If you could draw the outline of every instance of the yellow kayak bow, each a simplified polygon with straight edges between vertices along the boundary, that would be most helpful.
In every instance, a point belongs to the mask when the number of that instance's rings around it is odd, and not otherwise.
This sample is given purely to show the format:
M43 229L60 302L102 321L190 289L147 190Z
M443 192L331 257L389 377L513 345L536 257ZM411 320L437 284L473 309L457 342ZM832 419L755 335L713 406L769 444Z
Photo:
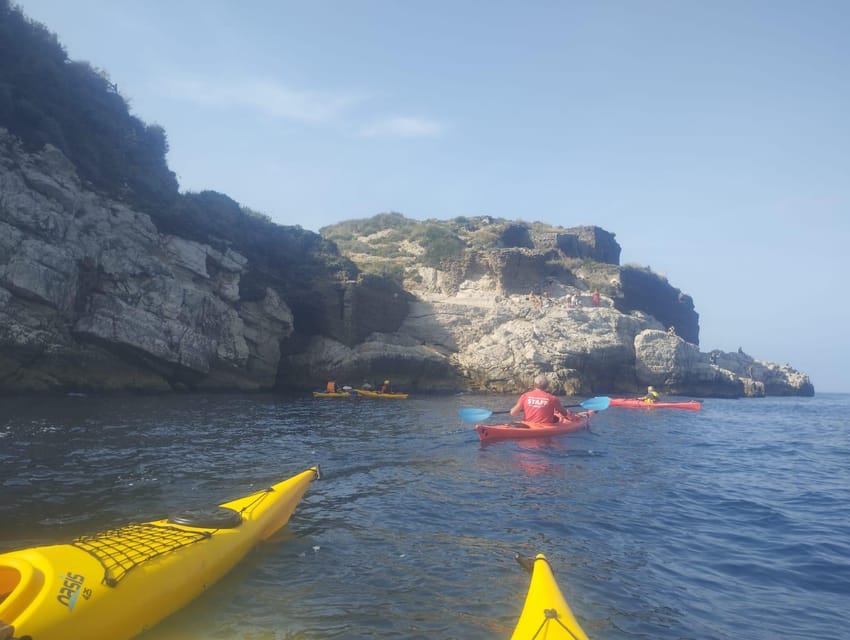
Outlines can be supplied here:
M517 561L531 573L531 581L523 608L511 640L588 640L561 592L559 588L547 559L543 554L537 554L535 558L516 557Z

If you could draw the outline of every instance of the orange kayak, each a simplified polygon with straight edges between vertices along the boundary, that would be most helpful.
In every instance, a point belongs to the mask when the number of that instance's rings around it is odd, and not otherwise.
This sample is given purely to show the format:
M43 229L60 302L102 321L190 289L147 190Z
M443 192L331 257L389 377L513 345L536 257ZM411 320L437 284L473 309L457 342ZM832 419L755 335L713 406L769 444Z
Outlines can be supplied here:
M475 427L481 441L486 442L509 439L540 438L575 432L588 428L591 412L583 412L572 414L567 418L563 418L557 423L540 423L521 421L505 424L491 425L479 424Z
M610 407L619 407L649 409L664 408L692 410L701 410L702 406L701 402L695 400L685 401L664 401L648 402L635 398L610 398Z

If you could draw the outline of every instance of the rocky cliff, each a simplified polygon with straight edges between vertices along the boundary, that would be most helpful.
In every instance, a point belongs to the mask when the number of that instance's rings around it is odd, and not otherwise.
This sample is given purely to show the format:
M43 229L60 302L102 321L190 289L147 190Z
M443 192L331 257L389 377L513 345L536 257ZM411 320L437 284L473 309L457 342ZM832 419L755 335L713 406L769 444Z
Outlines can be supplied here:
M814 394L806 375L740 354L699 352L699 318L691 298L648 269L620 265L620 247L612 233L593 226L567 228L486 217L417 222L395 213L339 223L317 234L279 225L214 191L182 194L166 160L168 141L164 128L138 120L105 72L69 58L57 37L6 0L0 0L0 128L0 188L0 393L106 390L257 389L307 390L331 377L354 384L388 378L413 391L522 390L538 371L549 371L560 390L575 394L635 392L652 383L668 392L695 395Z
M274 225L283 257L243 254L233 248L234 242L210 237L206 243L160 231L153 217L84 187L74 168L60 151L49 145L37 152L25 152L18 140L0 128L0 392L115 390L235 389L271 389L277 382L282 352L318 332L344 344L355 344L374 330L394 331L406 315L408 301L399 288L378 278L349 279L357 270L343 261L349 271L335 272L326 253L316 254L311 248L323 244L314 233L312 242L296 242L306 233L299 229L285 230Z
M576 396L597 393L639 393L651 384L671 394L724 397L775 395L813 395L814 388L807 376L791 368L757 360L745 354L703 353L699 351L699 319L692 298L647 269L618 265L620 248L612 234L597 227L560 228L481 217L419 223L395 214L383 214L368 220L350 221L321 230L363 268L396 275L413 297L408 317L397 331L372 335L361 345L347 347L319 338L292 362L293 368L304 366L352 381L391 372L400 386L433 390L470 389L503 392L525 390L539 371L547 372L559 390ZM427 259L430 254L443 256L437 261ZM434 250L435 238L444 250ZM599 293L599 304L594 304L594 291Z
M692 299L649 270L618 266L620 248L612 234L595 227L562 229L484 218L418 223L394 214L367 234L329 229L326 240L297 228L268 227L275 251L253 249L238 213L213 227L201 218L239 207L220 194L202 194L192 201L195 223L145 213L86 187L67 158L50 144L35 152L24 150L15 137L0 129L0 391L7 393L111 390L258 389L307 390L332 377L355 384L387 377L414 391L488 390L513 392L526 388L537 371L550 372L558 389L570 394L633 393L652 383L670 393L699 396L812 395L813 388L806 375L740 354L700 353L698 319ZM592 291L600 292L599 306L593 305Z

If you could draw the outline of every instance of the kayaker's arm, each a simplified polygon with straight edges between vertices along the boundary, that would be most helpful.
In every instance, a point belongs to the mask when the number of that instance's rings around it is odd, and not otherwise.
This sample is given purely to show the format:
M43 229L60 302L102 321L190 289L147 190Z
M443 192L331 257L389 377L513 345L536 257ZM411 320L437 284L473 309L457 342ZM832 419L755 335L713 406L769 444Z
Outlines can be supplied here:
M517 401L517 402L509 411L510 415L512 416L516 416L520 413L523 412L523 408L521 404L521 401Z

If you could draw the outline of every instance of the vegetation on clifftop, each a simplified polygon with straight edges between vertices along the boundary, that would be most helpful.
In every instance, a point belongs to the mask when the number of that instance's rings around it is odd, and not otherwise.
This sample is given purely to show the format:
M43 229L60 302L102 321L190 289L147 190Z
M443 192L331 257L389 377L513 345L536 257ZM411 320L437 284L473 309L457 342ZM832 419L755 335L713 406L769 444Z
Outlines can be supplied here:
M251 258L254 269L251 274L259 288L275 274L286 273L303 281L315 272L356 276L356 267L319 236L300 227L286 227L272 223L268 217L245 208L224 194L211 191L180 194L176 177L166 163L168 144L165 130L160 125L146 123L130 113L128 104L106 72L85 62L70 60L58 37L41 24L28 19L10 0L0 0L0 123L32 150L50 144L58 148L73 164L85 186L149 214L160 231L202 242L223 250L229 247Z
M61 150L76 167L82 179L108 195L148 208L165 206L173 201L179 192L176 178L165 162L168 145L165 129L155 124L148 125L130 114L127 103L105 71L92 67L89 63L70 60L55 34L49 32L45 26L29 20L7 0L0 0L0 123L33 150L49 143Z
M414 284L418 279L418 269L422 266L445 270L476 252L503 249L553 250L558 248L558 236L574 235L577 229L569 229L539 222L529 222L501 219L488 216L458 217L448 220L430 220L420 221L407 218L399 212L377 214L373 217L345 221L319 229L322 236L336 244L342 254L348 257L364 272L394 277L401 283ZM558 251L558 260L573 271L580 269L594 281L593 286L606 290L611 287L611 265L586 257L573 256Z

